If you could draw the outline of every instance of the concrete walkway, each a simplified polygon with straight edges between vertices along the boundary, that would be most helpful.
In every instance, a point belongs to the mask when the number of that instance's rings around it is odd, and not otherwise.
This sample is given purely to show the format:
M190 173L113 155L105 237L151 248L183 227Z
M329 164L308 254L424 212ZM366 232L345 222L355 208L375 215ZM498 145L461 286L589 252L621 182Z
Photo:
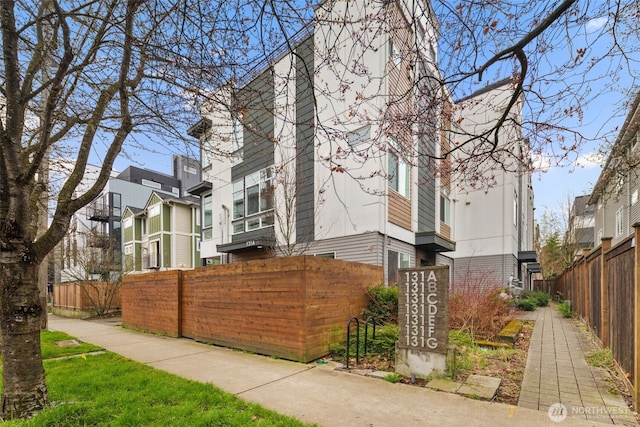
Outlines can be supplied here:
M605 369L587 366L584 354L597 348L590 339L589 333L581 329L575 320L562 317L559 313L550 307L545 307L529 313L523 313L520 318L535 321L518 406L547 412L550 406L555 405L553 409L562 408L557 404L563 404L569 417L606 423L633 426L639 425L621 396L608 392L614 387L610 375Z
M303 421L324 426L506 426L532 426L556 425L546 412L521 406L515 406L470 399L458 395L361 376L335 370L333 365L304 364L275 359L207 345L184 339L174 339L130 331L111 325L52 316L49 320L50 329L65 332L83 341L91 343L145 364L186 378L215 384L222 389L239 397ZM560 424L564 427L605 425L593 420L567 418Z

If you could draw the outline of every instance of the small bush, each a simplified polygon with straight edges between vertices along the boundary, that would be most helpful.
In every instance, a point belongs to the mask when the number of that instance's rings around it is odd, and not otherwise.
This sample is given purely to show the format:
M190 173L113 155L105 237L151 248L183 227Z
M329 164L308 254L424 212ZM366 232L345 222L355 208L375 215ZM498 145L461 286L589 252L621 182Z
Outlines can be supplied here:
M557 311L561 313L565 318L570 318L574 317L574 313L571 308L571 302L568 300L561 302L557 307Z
M522 294L523 299L532 299L536 302L536 306L541 307L549 306L548 305L551 298L549 294L545 292L541 291L528 291Z
M365 319L372 315L377 324L390 323L397 323L398 309L398 287L394 285L379 284L368 289L365 294L367 301L367 308L362 311L362 317Z
M525 311L534 311L537 305L537 300L532 298L523 298L518 301L518 308Z
M449 303L450 328L468 332L475 339L481 338L492 340L508 322L513 317L507 299L503 298L502 286L492 281L489 274L485 277L480 276L468 277L454 284L451 289Z

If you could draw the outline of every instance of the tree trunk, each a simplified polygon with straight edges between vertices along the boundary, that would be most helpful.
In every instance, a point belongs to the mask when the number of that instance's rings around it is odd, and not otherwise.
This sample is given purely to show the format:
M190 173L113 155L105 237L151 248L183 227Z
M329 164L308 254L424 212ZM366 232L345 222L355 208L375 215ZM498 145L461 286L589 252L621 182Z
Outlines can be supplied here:
M19 418L27 418L36 411L42 409L48 400L40 343L40 333L42 318L46 313L41 302L38 283L39 264L31 262L27 256L22 256L12 251L0 252L0 266L1 306L3 371L2 403L0 416L4 419Z

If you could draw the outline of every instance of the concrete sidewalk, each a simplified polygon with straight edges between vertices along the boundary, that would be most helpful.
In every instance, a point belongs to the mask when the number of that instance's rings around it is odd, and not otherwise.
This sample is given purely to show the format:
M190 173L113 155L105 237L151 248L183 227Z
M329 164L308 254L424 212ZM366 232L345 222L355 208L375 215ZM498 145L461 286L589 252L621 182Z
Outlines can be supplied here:
M622 396L609 392L614 386L609 373L605 369L587 366L584 355L597 348L589 337L589 333L580 329L575 320L564 318L551 307L543 307L529 313L523 313L519 318L535 321L518 406L548 412L550 405L563 404L569 416L584 419L619 425L638 426L637 420L628 407Z
M65 332L83 341L91 343L145 364L186 378L215 384L222 389L239 397L306 422L327 426L510 426L532 426L557 425L546 412L528 408L468 399L457 395L355 375L335 370L333 365L304 364L269 358L199 343L185 339L175 339L134 332L110 325L52 316L48 319L50 329ZM567 426L590 426L605 425L593 420L567 418L558 425Z

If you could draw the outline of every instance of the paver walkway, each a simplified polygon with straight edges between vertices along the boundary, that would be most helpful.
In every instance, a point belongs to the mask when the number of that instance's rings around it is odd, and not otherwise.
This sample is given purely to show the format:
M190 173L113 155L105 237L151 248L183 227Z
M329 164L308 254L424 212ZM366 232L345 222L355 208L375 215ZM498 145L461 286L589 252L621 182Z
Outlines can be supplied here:
M584 354L596 348L590 340L587 332L581 329L575 320L564 318L551 307L545 307L529 313L523 313L519 318L536 321L532 334L518 406L547 412L552 404L556 408L562 408L558 404L565 405L567 416L605 423L638 426L636 419L621 396L609 392L614 385L608 372L601 368L590 367L586 362Z

